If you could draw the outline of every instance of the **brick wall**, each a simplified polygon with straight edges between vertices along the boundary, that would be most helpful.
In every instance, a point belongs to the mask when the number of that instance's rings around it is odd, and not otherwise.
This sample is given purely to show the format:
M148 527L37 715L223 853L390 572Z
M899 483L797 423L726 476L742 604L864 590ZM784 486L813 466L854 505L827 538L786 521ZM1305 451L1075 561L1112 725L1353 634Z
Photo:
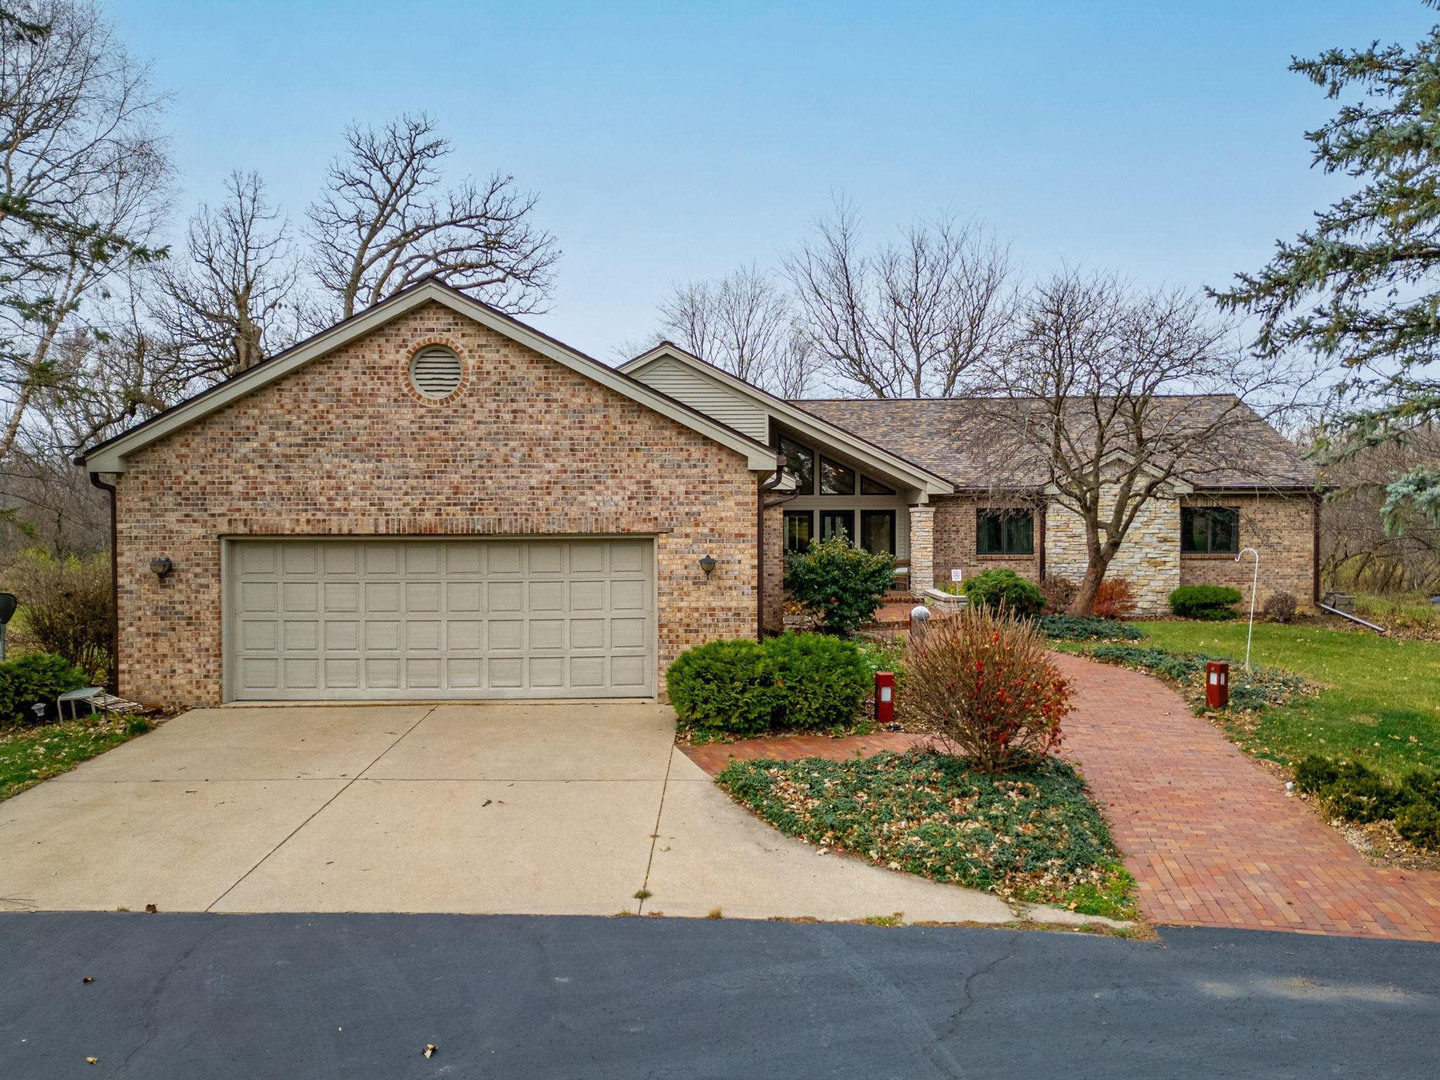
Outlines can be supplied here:
M1310 496L1304 494L1286 495L1269 493L1226 496L1192 496L1182 499L1182 505L1239 507L1240 513L1240 546L1254 548L1260 555L1258 605L1275 592L1293 593L1302 610L1313 607L1314 527L1315 504ZM1234 555L1207 555L1185 554L1180 557L1180 580L1182 584L1217 584L1241 589L1247 605L1255 566L1249 554L1237 565Z
M767 507L764 513L763 543L765 547L764 564L763 628L768 633L777 633L783 631L784 582L784 549L783 516L787 504L779 503ZM778 497L772 494L766 497L773 499Z
M982 570L1004 567L1032 580L1039 580L1040 520L1036 514L1032 534L1036 552L1029 556L979 556L976 550L977 511L982 508L996 508L1007 505L1004 499L962 496L935 499L934 554L935 578L938 586L952 581L951 570L961 569L966 580Z
M131 456L129 471L118 478L120 687L125 696L173 705L218 703L222 695L220 537L252 535L477 535L656 534L660 671L685 647L713 638L754 635L756 615L756 479L740 455L438 304L429 303ZM465 361L465 379L457 393L438 403L421 401L408 384L408 360L417 347L429 343L446 343ZM172 558L175 572L161 583L147 569L152 556ZM697 562L707 552L720 562L708 582Z

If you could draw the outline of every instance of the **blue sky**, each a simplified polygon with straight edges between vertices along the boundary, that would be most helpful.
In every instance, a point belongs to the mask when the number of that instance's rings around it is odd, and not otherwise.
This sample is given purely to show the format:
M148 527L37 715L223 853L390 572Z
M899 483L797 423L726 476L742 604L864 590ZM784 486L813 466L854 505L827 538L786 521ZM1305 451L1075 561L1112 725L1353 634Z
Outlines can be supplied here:
M1440 15L1415 0L1036 2L730 4L660 3L221 3L124 0L108 5L123 38L174 97L169 118L185 216L234 168L257 169L297 225L347 124L428 109L457 148L448 166L454 176L503 169L542 195L536 219L556 234L564 250L552 312L533 321L577 347L601 357L654 327L656 302L676 280L720 275L744 262L772 263L842 191L859 205L872 235L945 207L989 222L1033 274L1066 260L1121 271L1145 283L1224 284L1234 271L1263 265L1276 237L1292 235L1340 189L1311 169L1303 134L1331 112L1318 90L1286 69L1292 54L1309 56L1328 46L1416 40Z

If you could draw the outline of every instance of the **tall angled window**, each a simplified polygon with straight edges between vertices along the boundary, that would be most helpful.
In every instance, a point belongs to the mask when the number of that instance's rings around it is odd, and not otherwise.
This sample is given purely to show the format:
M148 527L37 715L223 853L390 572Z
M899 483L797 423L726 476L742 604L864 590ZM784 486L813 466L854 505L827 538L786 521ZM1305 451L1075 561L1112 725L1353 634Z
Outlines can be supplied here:
M814 494L815 455L811 450L783 436L779 439L778 450L787 458L783 472L795 480L797 493L805 495Z

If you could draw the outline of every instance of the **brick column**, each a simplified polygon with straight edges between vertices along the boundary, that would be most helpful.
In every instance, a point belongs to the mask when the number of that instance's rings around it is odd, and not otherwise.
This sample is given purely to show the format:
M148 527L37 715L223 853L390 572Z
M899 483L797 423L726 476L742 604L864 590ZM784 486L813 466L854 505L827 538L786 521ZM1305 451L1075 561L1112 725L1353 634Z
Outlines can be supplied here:
M934 586L934 507L929 505L911 505L909 509L910 582L912 591L917 595Z

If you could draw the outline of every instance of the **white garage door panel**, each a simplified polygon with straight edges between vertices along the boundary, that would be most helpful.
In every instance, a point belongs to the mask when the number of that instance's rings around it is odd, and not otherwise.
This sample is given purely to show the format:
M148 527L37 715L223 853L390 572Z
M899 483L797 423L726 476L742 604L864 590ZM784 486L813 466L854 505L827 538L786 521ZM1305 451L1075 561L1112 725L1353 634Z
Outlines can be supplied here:
M231 696L236 700L651 696L656 688L653 545L649 540L579 539L569 540L233 541L227 576L227 671Z

